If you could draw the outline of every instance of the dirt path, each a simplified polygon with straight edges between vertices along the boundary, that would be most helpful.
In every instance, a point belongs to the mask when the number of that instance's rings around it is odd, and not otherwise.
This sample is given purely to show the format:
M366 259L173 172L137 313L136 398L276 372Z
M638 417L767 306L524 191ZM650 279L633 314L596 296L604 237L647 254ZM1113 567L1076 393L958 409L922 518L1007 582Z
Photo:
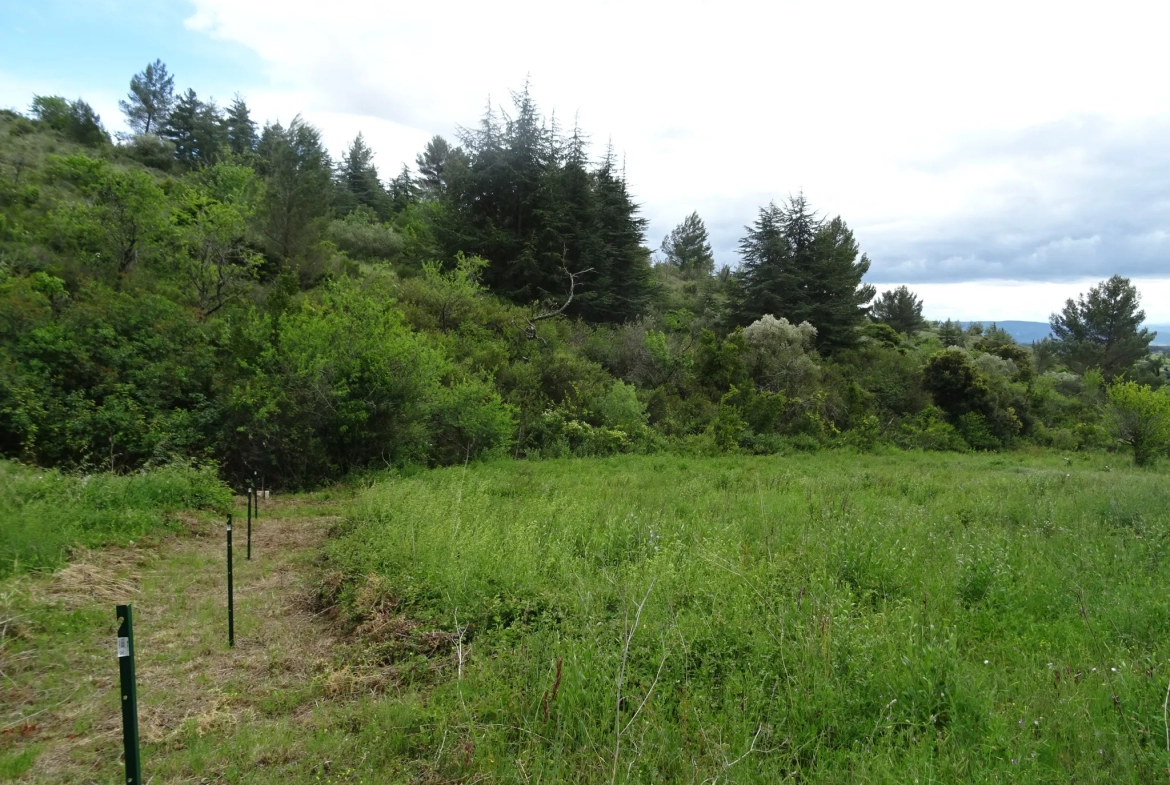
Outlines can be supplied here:
M141 735L148 769L155 782L218 782L230 760L207 760L199 751L202 737L228 735L243 725L261 725L272 718L286 723L312 708L336 678L333 629L310 612L306 597L312 561L330 523L340 518L339 502L270 501L253 527L253 560L246 560L241 510L237 511L235 533L235 648L227 647L225 540L222 520L186 518L187 532L150 544L87 553L53 578L27 579L14 588L24 612L9 631L19 636L3 654L3 692L0 696L0 780L19 774L19 781L54 783L120 783L121 733L114 640L114 603L130 600L134 606Z

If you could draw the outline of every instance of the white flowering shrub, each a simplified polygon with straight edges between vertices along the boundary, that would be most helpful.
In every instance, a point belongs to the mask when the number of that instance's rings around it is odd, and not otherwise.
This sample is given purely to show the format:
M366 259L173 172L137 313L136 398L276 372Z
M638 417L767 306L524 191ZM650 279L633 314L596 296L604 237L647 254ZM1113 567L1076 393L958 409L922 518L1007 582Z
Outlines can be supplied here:
M975 358L973 363L987 378L995 380L1008 380L1017 374L1018 368L1013 361L988 353L984 353Z
M767 314L744 329L744 336L749 352L748 361L757 385L763 389L773 392L783 392L790 395L799 395L809 390L818 380L820 371L813 346L817 335L817 329L807 322L794 325L782 317L778 319L771 315Z

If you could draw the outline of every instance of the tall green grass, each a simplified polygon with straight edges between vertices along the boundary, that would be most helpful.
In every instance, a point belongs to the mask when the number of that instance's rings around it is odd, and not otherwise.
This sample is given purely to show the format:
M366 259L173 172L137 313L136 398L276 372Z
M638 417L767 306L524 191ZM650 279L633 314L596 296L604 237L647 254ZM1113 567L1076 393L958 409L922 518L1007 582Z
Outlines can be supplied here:
M687 459L659 457L493 464L388 481L365 492L329 554L344 579L337 597L405 684L397 730L400 766L430 776L540 782L1159 782L1170 765L1163 705L1170 673L1170 490L1165 474L1104 467L1105 457L910 454L866 455L827 452L790 458Z
M60 566L70 547L78 545L89 547L131 541L168 524L168 513L183 509L228 509L232 495L211 469L171 466L129 475L95 474L82 476L32 468L7 461L0 461L0 577L22 570L46 570Z

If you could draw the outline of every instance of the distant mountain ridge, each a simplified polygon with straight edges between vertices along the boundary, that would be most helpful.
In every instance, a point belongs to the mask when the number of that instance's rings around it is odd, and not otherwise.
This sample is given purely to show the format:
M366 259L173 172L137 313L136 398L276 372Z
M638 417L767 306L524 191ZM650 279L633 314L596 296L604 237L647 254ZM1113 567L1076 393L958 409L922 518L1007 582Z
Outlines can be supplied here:
M1027 344L1052 336L1049 322L1042 322L1011 320L993 322L1000 328L1007 331L1018 343ZM1145 327L1163 338L1163 342L1170 342L1170 324L1144 324ZM960 322L964 328L977 322L973 321ZM993 323L992 319L980 322L985 326L989 326ZM1160 344L1158 337L1155 337L1155 344Z

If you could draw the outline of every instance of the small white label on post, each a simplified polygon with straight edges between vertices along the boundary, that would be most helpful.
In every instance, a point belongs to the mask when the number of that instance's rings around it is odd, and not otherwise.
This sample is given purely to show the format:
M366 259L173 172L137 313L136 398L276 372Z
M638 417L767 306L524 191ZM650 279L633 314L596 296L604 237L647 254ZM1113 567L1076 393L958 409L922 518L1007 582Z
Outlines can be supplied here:
M129 637L117 637L117 658L130 657L130 652Z
M227 532L231 532L232 530L232 526L229 522L226 526L226 530Z

